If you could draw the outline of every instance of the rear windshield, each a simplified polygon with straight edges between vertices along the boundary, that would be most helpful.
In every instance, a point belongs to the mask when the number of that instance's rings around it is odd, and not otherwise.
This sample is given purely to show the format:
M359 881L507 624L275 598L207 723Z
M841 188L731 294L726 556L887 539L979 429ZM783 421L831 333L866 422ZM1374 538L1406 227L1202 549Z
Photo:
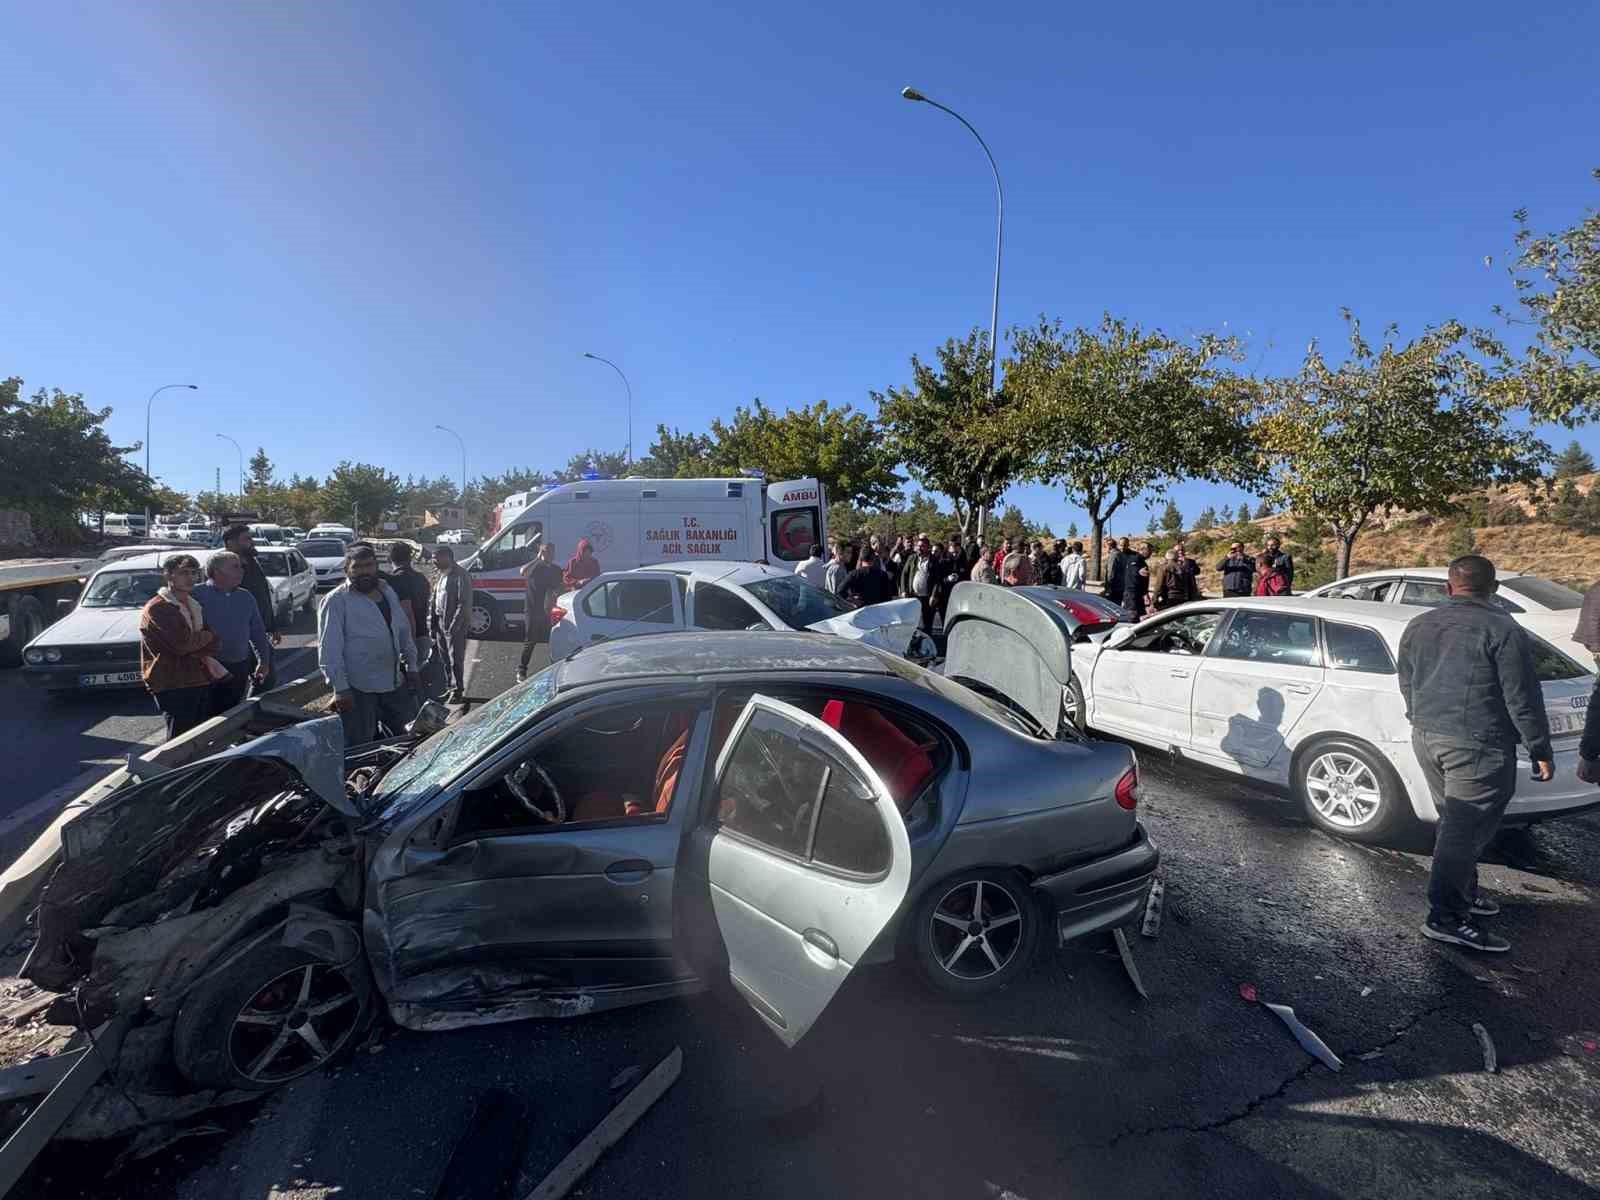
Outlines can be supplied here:
M1501 590L1511 592L1532 601L1546 609L1558 611L1576 610L1581 608L1584 598L1582 593L1558 583L1533 577L1516 577L1499 581Z
M290 574L286 554L281 552L257 552L257 558L258 564L267 577L283 577Z
M798 576L783 576L759 580L744 587L793 629L804 629L815 623L845 614L853 610L850 606L834 595L811 584Z
M1560 651L1554 646L1535 635L1529 634L1537 678L1542 682L1562 681L1583 677L1589 673L1588 669Z

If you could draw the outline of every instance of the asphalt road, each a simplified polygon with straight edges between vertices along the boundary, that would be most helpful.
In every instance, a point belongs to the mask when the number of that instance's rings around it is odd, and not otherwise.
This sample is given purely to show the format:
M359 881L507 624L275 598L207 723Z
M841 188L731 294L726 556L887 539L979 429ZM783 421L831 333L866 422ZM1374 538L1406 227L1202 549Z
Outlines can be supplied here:
M107 1177L99 1151L54 1154L39 1186L49 1196L174 1196L189 1200L496 1195L497 1157L519 1166L510 1195L524 1196L613 1105L612 1079L683 1047L683 1077L571 1194L585 1196L824 1196L1015 1197L1225 1195L1341 1197L1589 1197L1600 1178L1594 1131L1600 1127L1600 953L1594 933L1600 874L1600 819L1593 816L1504 836L1492 849L1482 882L1506 907L1494 924L1516 947L1505 960L1479 960L1420 939L1427 854L1344 843L1313 830L1287 802L1233 782L1198 776L1146 754L1144 818L1163 850L1167 908L1159 939L1132 939L1150 1000L1138 999L1106 943L1046 954L1031 975L979 1004L938 1000L894 966L857 971L798 1052L786 1052L745 1013L710 996L589 1017L432 1034L386 1031L335 1072L307 1079L219 1120L211 1138L187 1141ZM1345 1060L1338 1074L1312 1061L1272 1013L1239 997L1246 981L1266 1000L1287 1004ZM516 646L474 644L471 695L485 698L511 683ZM1474 1021L1494 1038L1501 1072L1485 1074Z

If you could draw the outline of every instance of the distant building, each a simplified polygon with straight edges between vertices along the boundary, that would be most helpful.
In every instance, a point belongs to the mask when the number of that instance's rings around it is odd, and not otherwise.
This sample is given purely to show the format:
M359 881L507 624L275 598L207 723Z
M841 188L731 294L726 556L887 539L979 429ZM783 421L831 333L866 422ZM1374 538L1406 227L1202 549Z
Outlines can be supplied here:
M457 505L445 505L438 508L426 510L422 522L422 527L443 526L450 528L462 527L466 524L467 518L465 507Z

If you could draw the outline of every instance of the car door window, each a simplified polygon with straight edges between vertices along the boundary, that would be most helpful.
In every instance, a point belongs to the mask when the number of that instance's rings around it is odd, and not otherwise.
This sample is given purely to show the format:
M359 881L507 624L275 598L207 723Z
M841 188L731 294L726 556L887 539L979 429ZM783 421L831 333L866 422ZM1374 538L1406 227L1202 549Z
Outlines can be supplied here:
M1322 594L1325 598L1361 600L1375 602L1383 602L1389 599L1396 581L1391 578L1350 581L1335 585Z
M1407 579L1401 597L1401 603L1411 605L1430 607L1442 606L1447 598L1445 581L1439 580L1427 580Z
M1323 626L1328 666L1337 670L1394 675L1396 669L1386 643L1374 630L1361 626L1325 621Z
M1219 611L1186 613L1139 633L1126 645L1129 650L1196 656L1203 655L1224 614Z
M765 627L766 623L757 611L743 599L728 589L712 584L702 583L696 585L694 592L694 624L700 628L711 630L743 630L757 624Z
M658 578L635 578L609 581L593 589L582 602L582 609L589 617L657 624L673 624L673 606L670 581Z
M892 851L877 808L873 790L852 766L795 720L766 708L755 708L724 753L717 783L717 823L720 828L799 861L868 877L888 870Z
M1236 612L1226 632L1216 645L1213 652L1217 658L1297 666L1320 666L1320 656L1316 641L1314 617L1295 614L1241 609Z

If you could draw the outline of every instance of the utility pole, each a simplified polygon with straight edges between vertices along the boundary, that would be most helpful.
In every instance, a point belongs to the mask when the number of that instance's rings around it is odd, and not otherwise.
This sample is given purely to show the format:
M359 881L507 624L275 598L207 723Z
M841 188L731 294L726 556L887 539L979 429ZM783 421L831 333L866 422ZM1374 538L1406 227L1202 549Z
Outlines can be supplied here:
M215 488L215 493L220 497L220 466L216 467Z

